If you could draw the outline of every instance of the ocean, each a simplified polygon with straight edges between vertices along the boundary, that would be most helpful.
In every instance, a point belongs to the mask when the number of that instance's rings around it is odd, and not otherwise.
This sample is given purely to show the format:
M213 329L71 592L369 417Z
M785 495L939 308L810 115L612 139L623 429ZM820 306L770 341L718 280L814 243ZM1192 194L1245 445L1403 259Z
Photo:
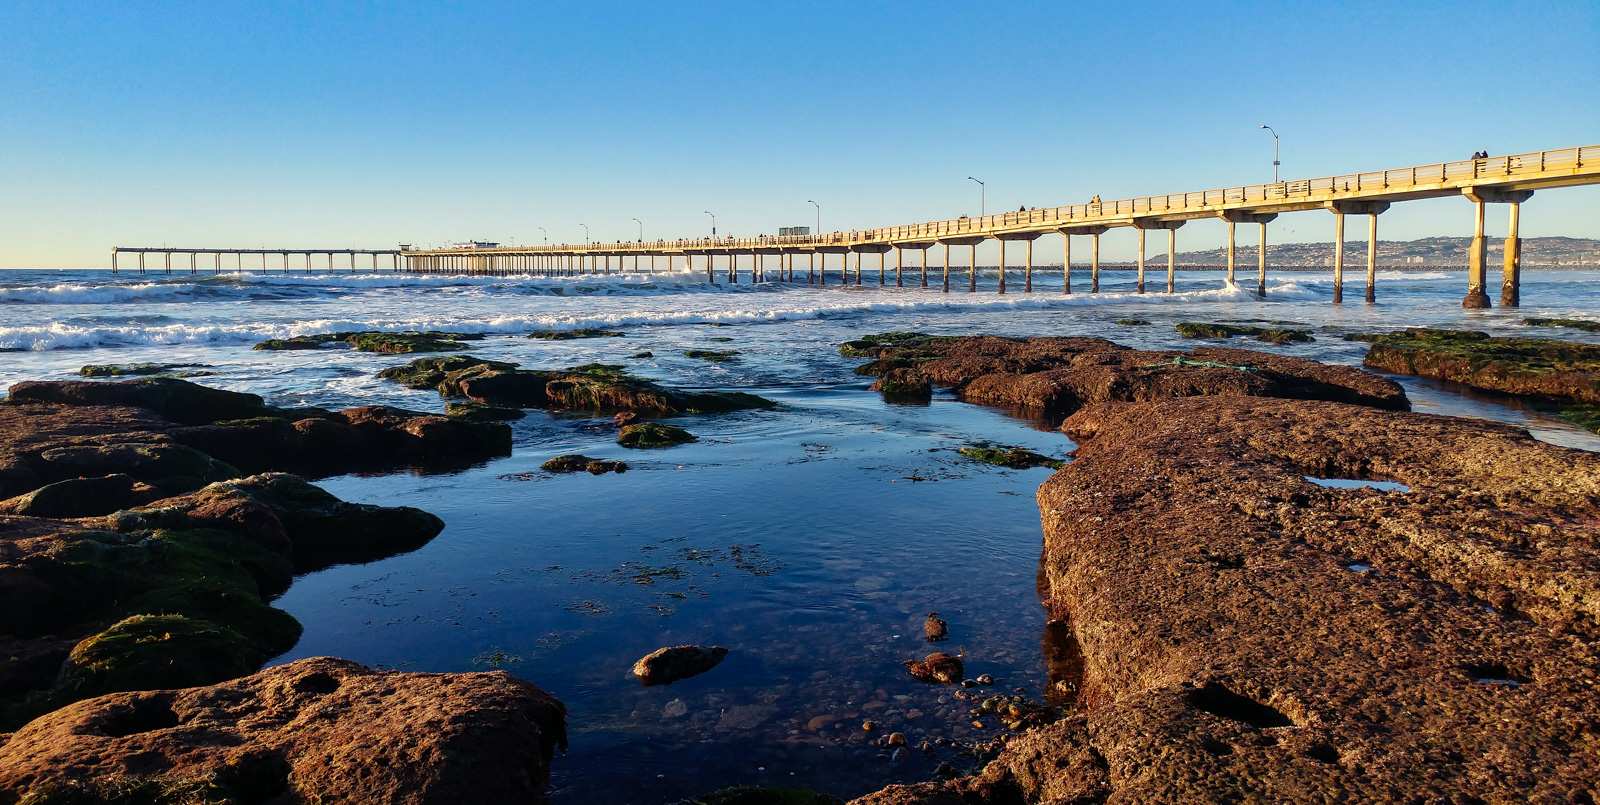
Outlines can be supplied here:
M946 649L964 652L968 675L992 674L996 691L1042 696L1052 643L1034 587L1042 534L1032 494L1049 470L1008 470L965 461L955 449L984 439L1064 457L1074 445L1044 424L937 395L928 406L886 404L837 352L839 342L877 331L1102 336L1134 347L1188 348L1175 322L1265 319L1305 325L1315 342L1275 347L1240 340L1233 344L1358 366L1367 347L1342 335L1407 326L1449 327L1600 342L1600 335L1525 326L1522 316L1600 317L1600 270L1526 271L1521 310L1462 311L1463 271L1380 271L1377 306L1362 305L1359 271L1336 308L1327 272L1272 271L1266 301L1208 271L1180 271L1177 294L1134 294L1132 271L1105 271L1101 294L1088 294L1087 272L1075 269L1073 296L1060 294L1059 269L1036 272L1034 294L1023 294L1021 272L1009 275L1010 295L995 295L992 269L976 294L915 287L878 287L874 265L859 289L785 284L706 284L703 273L569 278L416 276L364 270L285 275L27 270L0 273L0 388L23 379L69 379L85 364L156 362L196 364L194 382L265 395L272 404L338 407L377 403L442 412L441 398L375 378L376 371L409 359L344 350L252 351L258 340L338 330L438 330L490 334L469 352L538 369L606 361L667 385L751 391L779 402L775 410L675 419L701 441L664 451L619 448L608 420L533 412L515 424L513 455L450 474L347 475L318 481L345 500L425 508L445 519L447 529L424 548L388 559L308 573L275 603L305 624L301 643L277 661L331 654L386 668L434 671L503 669L547 689L568 705L571 751L555 761L551 796L557 803L668 802L732 784L806 786L845 797L930 776L938 762L965 763L950 750L900 752L872 745L883 733L903 731L913 746L930 739L984 740L994 725L972 726L971 703L909 679L899 663L927 653L920 623L935 610L952 625ZM1595 451L1600 437L1565 424L1546 407L1414 378L1399 378L1419 411L1512 421L1546 441ZM714 671L668 686L643 688L628 675L632 662L653 648L683 643L722 644L732 652ZM571 452L629 461L627 474L550 476L538 470L545 458ZM560 341L528 340L531 329L617 328L625 337ZM735 360L712 364L682 355L691 349L738 350ZM1151 272L1150 288L1164 288L1162 267Z

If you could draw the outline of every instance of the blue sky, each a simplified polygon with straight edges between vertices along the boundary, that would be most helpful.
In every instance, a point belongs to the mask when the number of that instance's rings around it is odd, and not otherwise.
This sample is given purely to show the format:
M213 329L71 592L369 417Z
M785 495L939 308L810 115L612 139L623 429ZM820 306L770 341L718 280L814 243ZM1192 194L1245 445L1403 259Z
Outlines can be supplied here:
M712 209L722 231L745 235L814 221L808 198L822 202L824 229L886 225L977 212L975 175L987 181L990 210L1229 186L1271 179L1271 138L1256 126L1266 120L1281 133L1286 179L1457 159L1481 148L1496 154L1600 142L1600 3L1145 3L1128 5L838 4L35 3L12 0L0 7L0 266L104 266L112 244L344 247L486 239L581 240L586 222L597 239L633 237L640 217L647 237L704 234ZM1523 233L1600 236L1600 189L1544 191L1523 207ZM1467 202L1438 200L1399 205L1380 220L1381 238L1471 233ZM1331 238L1331 215L1305 213L1279 218L1273 240L1307 241ZM1180 249L1216 246L1223 226L1203 221L1179 232ZM1133 235L1107 236L1108 256L1131 255Z

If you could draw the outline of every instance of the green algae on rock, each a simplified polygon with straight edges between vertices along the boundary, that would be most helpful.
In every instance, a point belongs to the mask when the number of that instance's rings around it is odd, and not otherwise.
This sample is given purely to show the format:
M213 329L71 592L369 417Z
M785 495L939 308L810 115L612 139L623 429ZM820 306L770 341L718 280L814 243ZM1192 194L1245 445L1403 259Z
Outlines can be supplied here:
M198 618L170 615L133 615L78 643L70 653L61 673L60 688L78 698L117 691L198 686L249 674L273 655L235 630Z
M720 363L735 360L740 352L736 350L718 350L693 349L684 351L683 355L690 358Z
M1308 331L1295 329L1262 327L1253 325L1242 325L1223 323L1189 322L1178 322L1174 327L1179 334L1187 338L1223 339L1239 336L1250 336L1265 343L1280 344L1295 342L1309 342L1315 340Z
M625 337L625 332L593 328L580 328L571 330L541 330L530 333L527 337L531 339L544 340L573 340L580 339Z
M705 392L671 389L630 375L622 365L593 363L557 370L524 370L505 362L487 361L463 354L438 358L418 358L409 364L383 369L378 376L415 388L436 388L445 398L463 398L485 405L565 411L591 411L597 413L633 412L642 416L673 416L681 414L707 414L776 407L773 401L743 392Z
M1016 469L1025 469L1039 467L1058 469L1066 465L1066 461L1053 459L1022 447L995 445L987 443L959 447L958 453L966 458L984 463Z
M484 335L428 331L383 332L377 331L345 331L297 336L281 339L269 339L253 346L255 350L277 351L318 349L330 344L343 342L360 351L388 354L446 351L465 348L465 341L483 340Z
M1351 335L1347 338L1372 344L1363 364L1371 368L1461 383L1475 388L1515 395L1572 401L1591 404L1600 403L1600 345L1552 339L1491 336L1477 331L1412 328L1395 332Z
M1547 327L1562 327L1592 332L1600 332L1600 321L1584 319L1549 317L1530 317L1522 319L1522 323L1530 326Z
M621 446L638 449L665 448L698 441L696 437L680 427L660 423L644 422L624 426L619 433L617 441Z
M903 367L891 369L885 372L871 385L870 390L879 391L885 399L894 402L908 402L925 403L932 398L932 384L928 377L913 368Z
M561 474L585 471L596 476L610 472L623 473L627 471L628 465L621 461L596 459L580 454L565 454L547 460L540 466L544 471Z
M472 403L447 402L446 407L446 416L455 419L471 422L502 422L519 420L526 416L526 412L521 408L490 406Z
M881 350L892 348L905 348L940 340L947 337L931 336L924 333L910 331L892 331L883 333L869 335L846 342L840 346L839 351L842 356L856 358L876 357Z
M1123 326L1141 326L1148 325L1152 322L1139 318L1118 318L1112 323Z
M81 367L78 373L84 377L114 377L159 375L181 369L202 368L205 364L181 363L130 363L128 364L92 364Z
M1600 405L1581 405L1563 408L1559 413L1560 418L1581 428L1600 434Z

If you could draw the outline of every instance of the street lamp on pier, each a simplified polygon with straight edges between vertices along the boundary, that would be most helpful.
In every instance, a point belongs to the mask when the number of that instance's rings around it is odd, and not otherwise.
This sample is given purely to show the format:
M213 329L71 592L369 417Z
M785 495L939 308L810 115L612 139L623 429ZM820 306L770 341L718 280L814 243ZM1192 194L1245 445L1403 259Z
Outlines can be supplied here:
M548 236L548 232L545 227L539 226L541 227L537 227L542 233L545 245L548 245L549 240Z
M1280 144L1279 137L1271 126L1263 123L1259 127L1270 132L1274 140L1273 180L1274 185L1279 183L1279 168L1280 164L1279 153L1279 148Z
M711 234L713 241L715 238L717 233L716 220L715 214L709 211L704 211L711 219L712 228L711 230Z
M983 181L972 176L966 177L980 185L980 219L986 216L986 186Z
M812 204L816 209L816 229L813 233L814 237L820 236L820 204L813 200L808 200L808 203Z
M590 229L587 224L579 224L584 229L585 233L585 240L586 244L592 243L590 236Z
M638 240L641 244L643 241L643 228L642 221L638 218L631 218L638 226Z

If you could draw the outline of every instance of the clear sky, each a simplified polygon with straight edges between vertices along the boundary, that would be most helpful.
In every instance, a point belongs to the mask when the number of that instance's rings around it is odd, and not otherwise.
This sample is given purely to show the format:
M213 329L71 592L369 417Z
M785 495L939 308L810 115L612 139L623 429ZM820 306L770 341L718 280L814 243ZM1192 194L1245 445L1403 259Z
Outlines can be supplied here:
M977 212L978 193L968 174L987 181L989 210L1237 185L1271 179L1271 139L1257 124L1268 121L1282 135L1285 179L1458 159L1482 148L1497 153L1600 143L1600 2L991 4L875 3L112 3L7 1L0 8L0 266L106 266L111 245L363 247L473 239L564 240L634 238L639 217L649 238L704 235L713 210L722 233L749 234L814 223L809 198L821 202L824 229L887 225ZM1600 189L1545 190L1523 207L1523 234L1600 236ZM1380 238L1470 233L1469 205L1452 199L1403 204L1382 217ZM1330 239L1331 215L1304 213L1279 218L1270 236L1281 242ZM1179 249L1216 246L1223 226L1202 221L1179 232ZM1108 257L1127 257L1134 237L1120 232L1105 238Z

